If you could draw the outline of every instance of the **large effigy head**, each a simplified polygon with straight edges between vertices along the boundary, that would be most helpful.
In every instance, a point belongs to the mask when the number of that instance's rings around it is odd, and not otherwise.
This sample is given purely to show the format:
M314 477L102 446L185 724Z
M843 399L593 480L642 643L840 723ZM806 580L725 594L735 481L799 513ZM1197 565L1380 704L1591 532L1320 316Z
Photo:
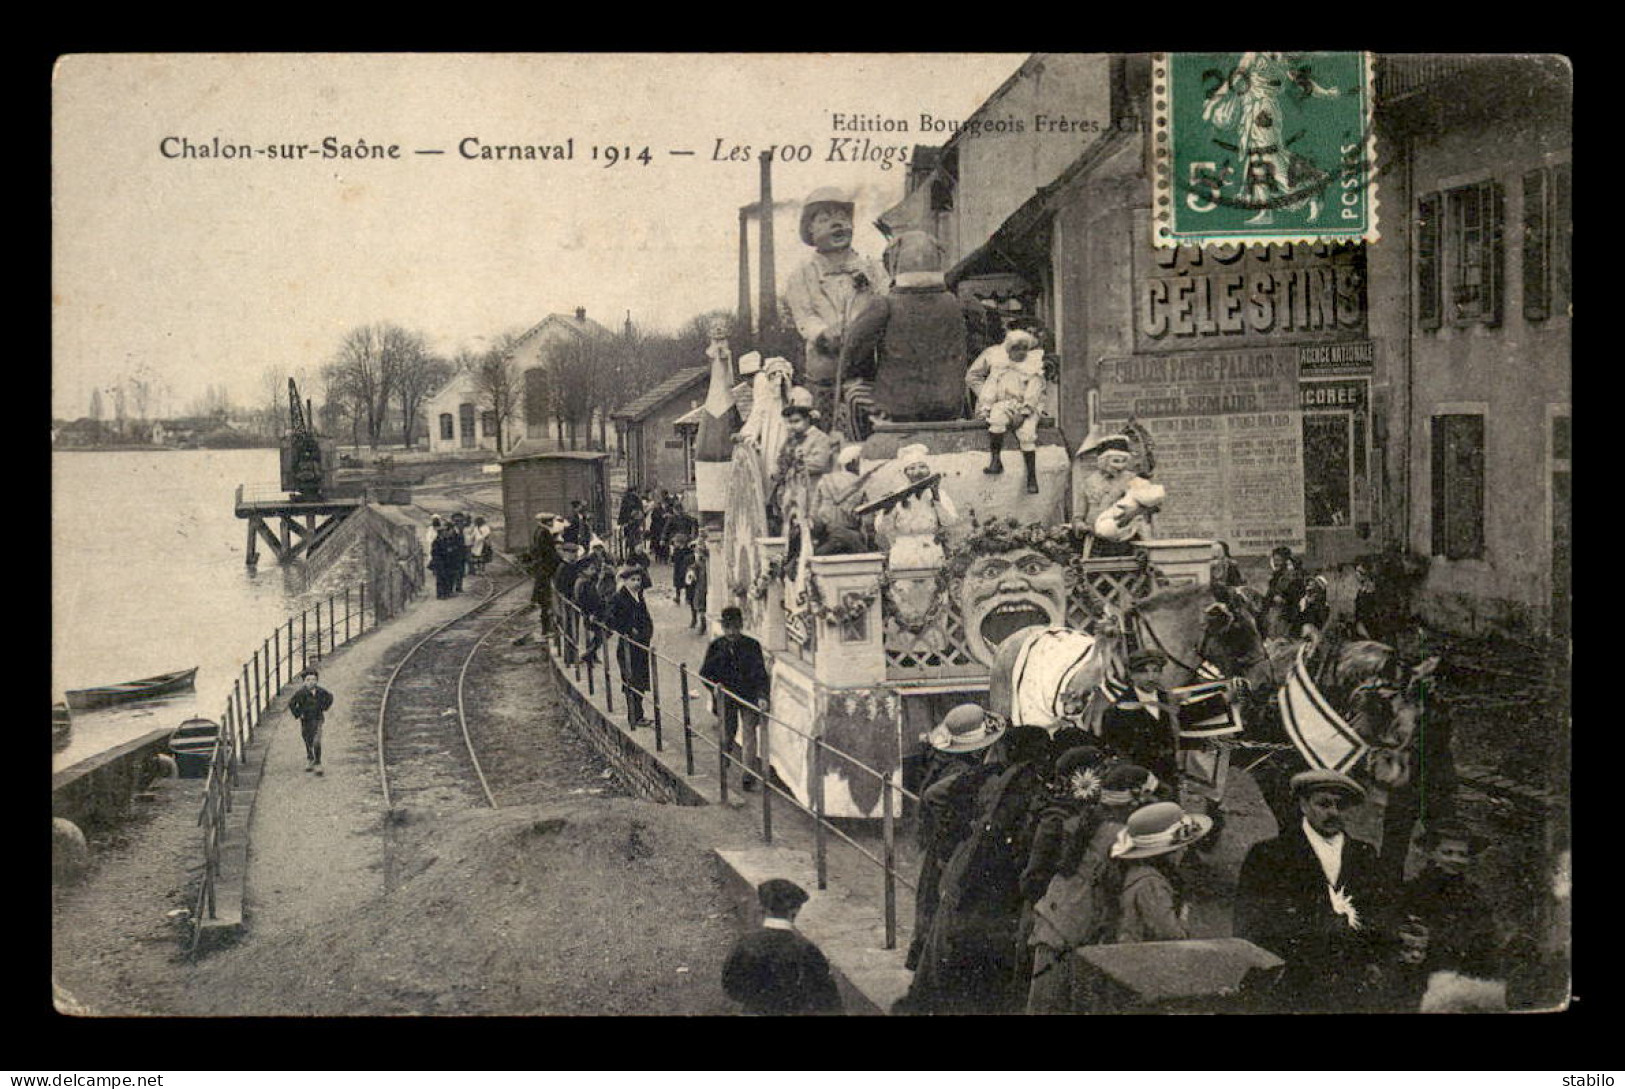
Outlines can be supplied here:
M1040 527L1017 529L1002 522L979 530L963 546L951 565L962 572L958 580L959 603L967 648L979 661L991 663L1001 643L1019 630L1036 625L1052 628L1066 624L1070 580L1065 543Z

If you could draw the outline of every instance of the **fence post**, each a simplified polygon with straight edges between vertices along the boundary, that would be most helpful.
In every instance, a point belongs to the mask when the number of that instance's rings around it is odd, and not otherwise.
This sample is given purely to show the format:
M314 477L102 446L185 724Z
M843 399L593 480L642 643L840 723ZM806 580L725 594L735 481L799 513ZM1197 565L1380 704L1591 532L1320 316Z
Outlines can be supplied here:
M711 683L702 678L702 691L710 692L714 721L714 731L718 754L719 800L726 805L728 801L728 769L729 761L726 716L728 709L725 696L720 686ZM749 769L740 761L745 775L749 775Z
M287 656L288 679L291 683L294 679L295 673L293 665L294 657L293 620L291 616L287 620Z
M329 634L328 643L329 652L337 648L336 637L336 615L334 605L336 594L330 593L328 601Z
M661 661L651 650L650 659L650 694L653 706L652 710L655 746L657 752L663 751L662 725L662 717L659 692L659 676Z
M308 609L301 611L300 624L300 641L301 675L306 667L308 669L309 659L308 636Z
M351 592L350 587L346 586L344 598L345 602L345 643L348 644L351 639Z
M359 632L364 633L366 629L366 583L364 580L359 586Z
M316 647L317 657L319 661L323 653L322 644L322 631L323 627L322 612L322 602L318 599L315 603L314 607L315 611Z
M614 711L614 702L612 692L612 680L610 670L608 649L609 631L595 619L589 619L590 629L597 629L601 642L598 649L604 672L604 694L606 711L612 715Z
M682 711L682 720L685 754L685 774L692 777L695 773L688 670L686 663L679 663L680 696Z
M281 628L279 626L273 630L272 643L276 685L278 692L283 685L282 672L281 639L280 640Z
M253 696L255 709L257 714L261 712L263 708L262 698L261 669L261 654L256 650L253 659L253 683L254 689Z
M890 775L884 775L882 779L884 861L883 872L884 885L885 949L890 950L896 948L896 929L895 828L892 793L893 789Z
M576 680L580 682L583 666L583 650L579 633L591 630L587 627L591 622L573 606L571 612L572 655L576 672ZM596 696L596 685L595 672L592 666L588 664L585 668L585 673L589 696Z
M239 724L239 736L244 728L243 715L242 685L240 680L234 680L235 716L235 721Z
M814 853L817 888L821 890L827 889L827 847L825 819L823 739L819 736L814 738L813 743L809 783L814 816ZM762 728L765 733L766 724L764 719Z
M762 798L762 834L764 843L772 844L772 824L771 791L767 774L769 766L769 733L765 717L757 725L758 740L757 745L758 754L757 758L758 764L757 773L758 785ZM747 767L747 774L751 773Z
M249 663L244 661L241 672L241 686L239 700L239 707L252 702L249 668ZM245 734L252 729L253 723L252 707L245 709L244 720Z

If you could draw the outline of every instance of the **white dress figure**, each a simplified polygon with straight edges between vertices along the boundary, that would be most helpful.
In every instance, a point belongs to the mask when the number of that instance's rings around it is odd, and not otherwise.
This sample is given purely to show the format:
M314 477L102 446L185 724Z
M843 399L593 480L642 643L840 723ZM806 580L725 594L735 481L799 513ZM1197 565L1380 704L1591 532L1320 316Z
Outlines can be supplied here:
M958 521L957 511L950 497L937 485L904 498L877 516L876 531L882 542L889 542L888 564L893 569L936 567L944 562L945 554L938 539L939 531ZM916 444L903 447L895 458L908 484L918 483L932 475L925 458L928 452L925 446Z
M782 413L789 401L793 370L789 361L775 357L761 363L759 353L751 352L740 358L739 364L742 375L754 373L752 384L752 403L750 415L737 434L737 441L751 445L759 453L764 478L771 475L778 463L779 454L788 434Z

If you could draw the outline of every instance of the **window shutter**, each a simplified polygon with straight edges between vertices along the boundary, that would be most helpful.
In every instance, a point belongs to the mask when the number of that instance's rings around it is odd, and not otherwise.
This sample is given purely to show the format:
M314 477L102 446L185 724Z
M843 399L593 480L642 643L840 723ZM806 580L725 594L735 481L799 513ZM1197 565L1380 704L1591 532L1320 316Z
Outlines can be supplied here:
M1481 213L1485 231L1485 239L1483 251L1485 264L1484 281L1487 294L1482 312L1486 326L1495 327L1502 325L1504 310L1505 285L1504 222L1504 188L1498 181L1485 182L1481 190Z
M1419 326L1423 329L1436 330L1441 326L1441 264L1440 260L1441 216L1441 199L1438 191L1422 195L1417 204L1416 242L1417 312Z
M1554 271L1554 285L1555 309L1566 314L1572 301L1571 288L1572 217L1571 210L1571 165L1566 163L1553 166L1551 174L1552 203L1551 208L1551 228L1552 248L1551 261Z
M1551 315L1550 274L1551 249L1549 237L1550 221L1547 211L1548 194L1547 173L1543 168L1526 172L1523 179L1523 317L1529 321L1543 321Z

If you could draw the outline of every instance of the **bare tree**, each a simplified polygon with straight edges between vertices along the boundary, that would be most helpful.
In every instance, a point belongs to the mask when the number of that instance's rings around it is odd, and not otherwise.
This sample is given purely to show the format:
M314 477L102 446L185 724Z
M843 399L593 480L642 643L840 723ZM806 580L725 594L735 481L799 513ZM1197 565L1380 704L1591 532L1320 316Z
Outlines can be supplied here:
M427 399L441 387L454 372L452 363L431 355L426 351L420 338L415 351L402 358L396 380L396 393L402 414L403 443L409 450L412 446L414 426L418 415Z
M567 428L569 448L576 449L578 444L578 426L590 423L592 411L606 396L604 386L614 379L605 373L609 368L609 353L603 341L589 337L572 337L557 341L548 347L546 358L554 392L553 400L555 412Z
M497 423L497 448L499 455L508 449L507 436L509 423L519 414L523 397L523 380L517 364L512 355L512 348L517 338L513 333L500 335L492 348L482 355L473 370L475 395L482 410L492 413Z

